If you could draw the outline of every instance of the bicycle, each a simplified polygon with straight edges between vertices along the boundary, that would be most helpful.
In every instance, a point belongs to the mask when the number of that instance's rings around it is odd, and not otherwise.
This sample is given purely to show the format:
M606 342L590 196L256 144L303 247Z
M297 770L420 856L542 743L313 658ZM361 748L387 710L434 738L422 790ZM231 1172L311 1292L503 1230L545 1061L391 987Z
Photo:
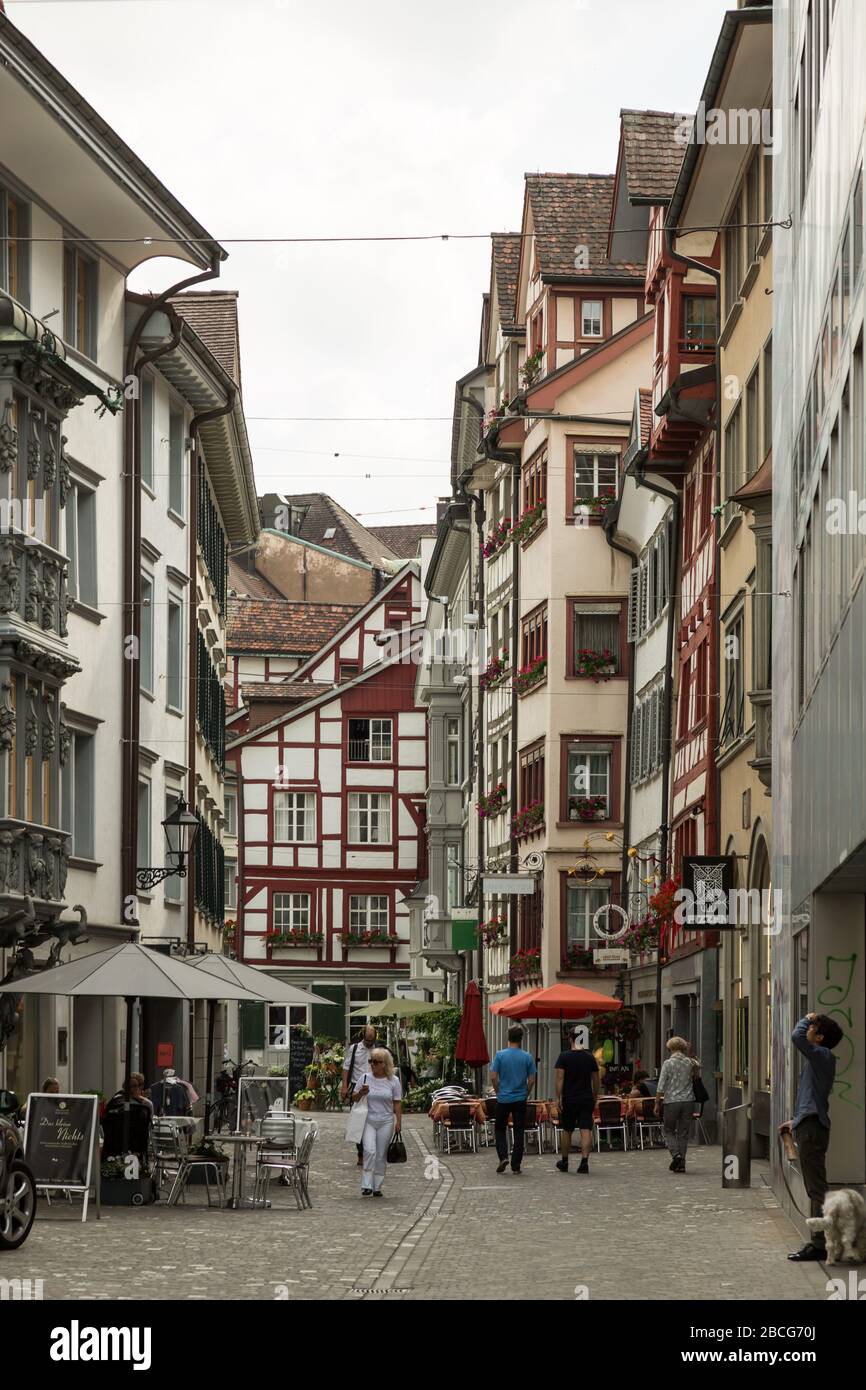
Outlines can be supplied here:
M207 1126L209 1132L220 1133L225 1126L230 1132L237 1117L237 1101L239 1086L239 1079L244 1076L255 1075L256 1062L249 1060L240 1064L229 1058L225 1058L221 1071L215 1079L217 1098L209 1108Z

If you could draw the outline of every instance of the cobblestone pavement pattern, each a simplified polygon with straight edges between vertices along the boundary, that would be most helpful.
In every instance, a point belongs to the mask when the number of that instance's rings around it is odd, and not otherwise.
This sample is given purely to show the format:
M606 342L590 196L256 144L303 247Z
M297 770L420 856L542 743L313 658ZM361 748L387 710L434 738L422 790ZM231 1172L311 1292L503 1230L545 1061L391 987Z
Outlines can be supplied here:
M310 1211L298 1212L290 1191L271 1183L272 1209L234 1212L206 1208L204 1188L192 1188L185 1207L103 1208L102 1220L80 1224L80 1210L42 1202L32 1235L21 1251L0 1257L2 1276L42 1279L45 1299L313 1299L388 1300L596 1299L785 1300L825 1299L827 1278L848 1271L787 1262L786 1253L802 1242L754 1164L751 1190L722 1190L718 1147L692 1149L686 1175L670 1174L666 1151L594 1154L589 1177L556 1172L552 1155L527 1154L522 1175L496 1175L494 1150L440 1156L432 1150L432 1127L426 1117L410 1116L405 1123L409 1163L388 1170L384 1199L361 1198L354 1148L343 1141L344 1117L325 1113L313 1158Z

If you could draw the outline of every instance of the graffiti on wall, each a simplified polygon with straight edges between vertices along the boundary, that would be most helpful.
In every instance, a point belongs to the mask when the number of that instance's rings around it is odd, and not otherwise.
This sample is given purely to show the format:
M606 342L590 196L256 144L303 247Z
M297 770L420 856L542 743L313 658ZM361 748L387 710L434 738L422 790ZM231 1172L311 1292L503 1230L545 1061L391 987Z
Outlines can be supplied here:
M817 995L817 1003L828 1017L836 1017L845 1034L836 1051L836 1076L833 1091L840 1101L859 1110L863 1109L862 1101L857 1097L851 1081L844 1079L854 1066L857 1058L857 1040L854 1034L853 1006L844 1002L849 999L854 980L857 955L853 953L847 956L838 957L828 954L824 962L823 984Z

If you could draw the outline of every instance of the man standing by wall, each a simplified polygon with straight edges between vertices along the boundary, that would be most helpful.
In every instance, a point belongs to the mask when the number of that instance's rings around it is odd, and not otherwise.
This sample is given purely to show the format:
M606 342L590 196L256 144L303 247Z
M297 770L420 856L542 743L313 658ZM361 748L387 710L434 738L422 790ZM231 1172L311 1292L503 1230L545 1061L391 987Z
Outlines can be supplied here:
M798 1022L792 1034L792 1042L805 1059L799 1080L794 1118L790 1123L799 1153L801 1175L810 1201L810 1216L820 1218L828 1186L826 1171L826 1158L830 1135L829 1099L835 1079L836 1061L832 1051L842 1039L842 1030L834 1020L824 1015L811 1013ZM826 1260L826 1246L824 1231L813 1231L811 1240L799 1250L787 1256L792 1261Z
M502 1174L508 1165L507 1123L510 1114L513 1128L512 1172L520 1174L524 1148L524 1136L527 1098L535 1083L536 1065L531 1055L522 1048L523 1030L517 1025L508 1030L508 1047L496 1053L491 1065L490 1078L497 1096L495 1128L496 1147L499 1160L497 1172Z

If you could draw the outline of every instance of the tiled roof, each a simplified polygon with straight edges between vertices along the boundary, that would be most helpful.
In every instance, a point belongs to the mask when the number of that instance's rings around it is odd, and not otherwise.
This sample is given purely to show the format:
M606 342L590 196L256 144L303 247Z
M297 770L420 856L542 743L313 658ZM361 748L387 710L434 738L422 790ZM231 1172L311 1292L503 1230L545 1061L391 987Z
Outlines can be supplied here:
M648 445L652 433L653 423L652 400L652 390L639 388L640 441L641 448Z
M334 689L332 684L308 681L278 681L244 683L239 687L244 704L256 700L292 703L302 702Z
M421 524L387 526L369 528L371 533L383 542L398 558L413 559L417 557L421 539L425 537L434 537L436 533L436 521Z
M685 152L685 146L675 139L675 130L693 117L681 113L631 110L621 110L623 151L626 173L626 188L629 199L666 202L672 195Z
M307 512L296 534L302 539L327 549L365 562L379 568L383 559L392 560L400 558L386 543L326 494L313 493L287 496L282 500L295 507L308 507ZM326 535L331 530L334 535Z
M614 175L542 174L526 174L526 185L533 218L538 259L542 275L568 278L627 277L644 278L645 265L608 259L607 250L614 181ZM588 266L575 268L577 248L587 246Z
M356 605L307 603L278 599L228 598L227 631L229 649L236 651L313 655L340 629L357 610Z
M494 233L492 237L492 268L495 273L498 306L500 322L507 327L516 322L516 301L521 243L521 235L517 233L498 234Z
M230 556L228 563L228 587L231 594L232 590L235 595L254 598L283 600L283 595L263 576L256 571L250 573L237 558ZM249 555L254 556L252 549Z
M235 383L241 386L241 374L237 307L238 291L215 290L187 292L168 300L172 307L183 317Z

